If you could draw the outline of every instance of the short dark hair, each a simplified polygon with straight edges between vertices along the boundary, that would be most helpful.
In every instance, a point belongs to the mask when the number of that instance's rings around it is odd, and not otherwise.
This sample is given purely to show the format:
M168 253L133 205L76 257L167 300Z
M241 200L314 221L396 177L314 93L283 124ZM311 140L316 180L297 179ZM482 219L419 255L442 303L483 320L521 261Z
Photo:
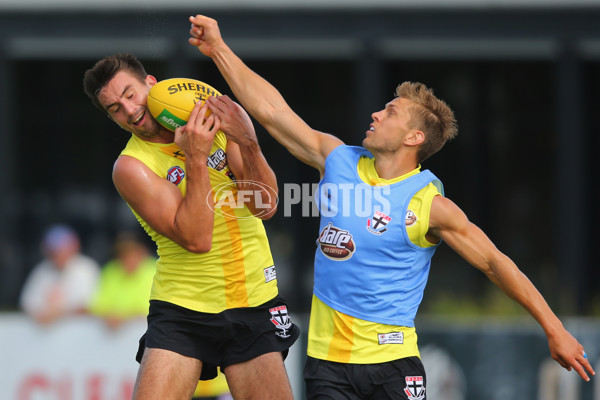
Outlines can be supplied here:
M84 91L94 105L103 111L107 112L100 103L98 99L98 94L117 73L124 70L131 72L137 78L142 82L148 75L144 67L137 57L127 53L118 53L106 57L100 60L91 68L86 71L84 75L83 84Z

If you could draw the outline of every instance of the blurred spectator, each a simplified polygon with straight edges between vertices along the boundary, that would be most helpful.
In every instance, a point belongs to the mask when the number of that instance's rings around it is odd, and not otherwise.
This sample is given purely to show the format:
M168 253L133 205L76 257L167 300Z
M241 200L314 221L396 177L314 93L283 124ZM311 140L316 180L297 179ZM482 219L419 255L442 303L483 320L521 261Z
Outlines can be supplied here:
M115 258L102 267L99 284L90 307L91 314L102 317L110 328L118 328L124 321L134 318L144 318L148 315L150 294L155 268L156 258L151 255L146 245L133 233L122 233L117 238L114 245L114 254Z
M78 234L70 227L63 225L53 225L45 234L41 244L41 248L44 258L30 273L21 292L20 302L21 308L38 322L44 324L50 323L61 317L86 312L96 287L99 274L99 267L95 260L80 253L80 242Z

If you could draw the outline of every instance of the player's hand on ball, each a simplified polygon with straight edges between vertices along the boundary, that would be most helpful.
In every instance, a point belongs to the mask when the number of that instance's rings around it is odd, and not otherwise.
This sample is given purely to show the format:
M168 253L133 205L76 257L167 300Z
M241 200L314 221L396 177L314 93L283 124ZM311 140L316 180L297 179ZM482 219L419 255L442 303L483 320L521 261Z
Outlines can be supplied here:
M225 134L228 140L232 141L243 147L247 145L258 143L254 127L250 118L244 109L239 104L235 102L227 95L222 95L215 97L209 97L206 101L210 109L215 115L219 117L221 124L221 129Z
M209 155L212 147L213 140L220 127L220 118L214 114L207 115L209 111L208 105L204 102L199 101L192 110L187 124L175 130L175 142L182 150L187 158L192 158L196 156L201 156L204 162Z

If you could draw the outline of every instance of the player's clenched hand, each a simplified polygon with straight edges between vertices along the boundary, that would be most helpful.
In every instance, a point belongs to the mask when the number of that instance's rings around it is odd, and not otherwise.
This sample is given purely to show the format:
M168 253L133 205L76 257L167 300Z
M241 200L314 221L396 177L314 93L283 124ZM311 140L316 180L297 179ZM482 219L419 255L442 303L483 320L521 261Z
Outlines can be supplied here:
M191 45L196 46L205 56L212 57L212 50L219 44L223 43L217 21L208 17L200 15L190 16L189 19L192 25L190 31L190 37L188 40Z
M561 336L555 338L549 336L548 340L551 354L554 359L563 367L570 371L574 369L584 380L589 381L590 379L586 371L592 375L596 375L588 359L583 347L568 331L564 330Z
M221 129L225 134L228 140L232 141L243 147L250 144L257 143L256 134L251 119L243 108L226 95L207 98L207 102L210 109L221 121Z
M182 150L186 157L193 157L197 155L205 159L209 156L212 146L213 140L220 127L220 118L214 114L206 115L209 112L208 105L200 100L192 110L187 124L175 130L175 142Z

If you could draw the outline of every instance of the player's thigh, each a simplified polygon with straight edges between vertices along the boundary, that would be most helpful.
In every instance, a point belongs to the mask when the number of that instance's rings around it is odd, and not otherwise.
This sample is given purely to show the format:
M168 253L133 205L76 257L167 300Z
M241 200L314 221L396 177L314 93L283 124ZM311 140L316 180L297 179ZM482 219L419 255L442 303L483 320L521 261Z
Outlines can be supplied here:
M231 365L225 368L224 371L233 398L264 400L282 400L293 399L291 387L287 374L281 353L279 352L271 352L241 363Z
M361 399L352 386L333 382L325 380L318 381L312 381L306 382L306 400L359 400Z
M360 380L363 379L369 380L367 374L360 374L356 376L351 366L345 364L332 362L316 359L308 356L304 368L305 392L307 400L361 400L357 385L360 386Z
M426 380L424 367L418 357L409 357L384 363L364 364L347 364L315 359L308 356L304 370L304 377L306 384L306 399L311 400L323 400L327 399L344 400L357 400L361 399L378 400L425 400L425 387Z
M133 397L134 400L171 400L188 399L192 397L198 381L202 367L202 363L197 359L184 356L168 350L153 348L146 348L141 362L136 381Z
M380 371L375 370L379 379L378 384L374 386L374 390L370 395L370 399L375 400L427 400L426 393L426 387L427 379L425 369L419 357L409 357L379 365Z

